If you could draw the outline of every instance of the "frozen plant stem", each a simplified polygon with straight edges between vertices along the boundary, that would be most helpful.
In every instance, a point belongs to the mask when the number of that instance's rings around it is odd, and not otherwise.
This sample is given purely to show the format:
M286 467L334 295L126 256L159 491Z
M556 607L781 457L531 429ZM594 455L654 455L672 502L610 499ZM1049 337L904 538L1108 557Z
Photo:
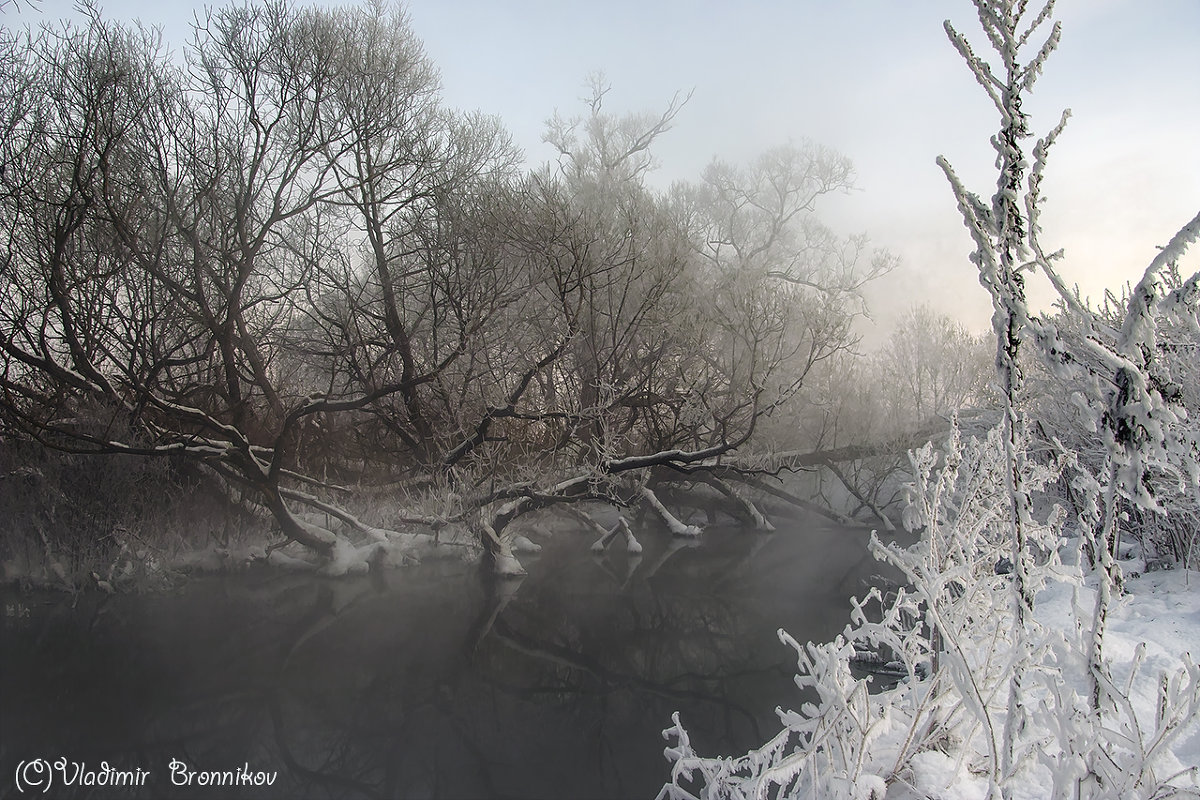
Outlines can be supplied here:
M993 299L992 322L997 341L996 366L1004 403L1004 438L1007 461L1006 482L1013 509L1013 538L1012 542L1014 633L1009 712L1005 722L999 769L1002 782L1012 777L1021 760L1015 750L1025 724L1024 676L1029 658L1028 630L1035 600L1029 573L1028 537L1032 525L1029 494L1024 481L1026 468L1018 404L1023 379L1018 360L1023 332L1030 322L1021 270L1025 255L1027 227L1020 203L1027 164L1020 141L1030 135L1022 104L1023 93L1030 90L1045 61L1057 45L1061 30L1057 22L1031 62L1022 65L1019 55L1031 34L1051 16L1054 0L1049 1L1021 33L1022 18L1028 8L1025 2L974 1L985 36L1002 63L1003 79L997 77L989 63L975 54L967 40L947 21L944 26L950 40L1001 114L1001 129L991 143L997 152L998 178L990 209L963 187L944 158L937 160L952 184L964 221L977 246L972 258L979 271L979 280Z

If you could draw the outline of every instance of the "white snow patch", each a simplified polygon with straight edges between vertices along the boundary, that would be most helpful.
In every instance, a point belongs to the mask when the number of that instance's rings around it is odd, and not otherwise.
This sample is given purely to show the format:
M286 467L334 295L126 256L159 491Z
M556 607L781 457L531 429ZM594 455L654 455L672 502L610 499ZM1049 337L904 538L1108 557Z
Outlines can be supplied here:
M933 800L986 800L988 793L988 780L970 776L955 759L940 751L925 751L911 757L910 764L913 774L913 787L923 796Z
M321 573L332 576L340 576L350 574L365 574L369 569L369 560L377 545L373 543L368 545L356 546L340 538L334 545L329 563L321 569Z
M661 502L653 491L647 487L641 487L641 494L646 501L659 515L663 519L671 533L676 536L687 537L694 537L700 535L701 529L697 526L685 524L672 514Z
M887 785L883 778L877 775L867 774L858 777L855 783L854 800L884 800L887 790Z
M493 571L498 575L508 577L515 577L527 575L527 573L518 560L510 553L500 553L494 555L494 564Z
M518 535L513 538L511 546L513 551L519 553L536 553L542 551L542 546L534 542L522 535Z

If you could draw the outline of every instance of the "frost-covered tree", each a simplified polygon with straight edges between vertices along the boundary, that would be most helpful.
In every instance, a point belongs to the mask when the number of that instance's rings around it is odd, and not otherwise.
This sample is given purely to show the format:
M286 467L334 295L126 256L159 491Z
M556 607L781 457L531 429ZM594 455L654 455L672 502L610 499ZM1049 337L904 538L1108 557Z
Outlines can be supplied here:
M1046 3L1032 21L1023 22L1025 3L996 4L977 2L980 20L1004 67L999 77L949 25L950 38L1000 112L1003 126L994 142L1001 174L990 208L963 187L945 160L939 161L954 188L964 220L977 245L973 259L993 299L998 363L1006 403L1016 522L1014 556L1020 605L1031 608L1033 597L1023 589L1026 558L1022 532L1028 519L1028 497L1021 487L1022 465L1017 437L1022 368L1019 359L1023 341L1033 343L1032 352L1078 396L1089 425L1101 431L1106 453L1103 471L1095 477L1081 471L1077 481L1092 499L1081 521L1103 575L1093 627L1093 704L1099 711L1103 679L1103 631L1112 589L1121 583L1115 562L1120 504L1124 499L1152 513L1161 510L1146 481L1152 467L1177 475L1180 488L1200 486L1195 430L1191 428L1163 359L1158 357L1157 320L1195 320L1194 275L1172 292L1163 291L1164 277L1200 233L1200 215L1183 227L1151 263L1113 326L1108 325L1068 290L1053 266L1062 253L1046 254L1039 237L1040 189L1048 152L1066 124L1069 113L1034 146L1031 167L1021 141L1031 136L1020 102L1033 85L1061 35L1057 22L1033 58L1023 64L1018 55L1033 33L1051 17L1053 2ZM1073 341L1065 339L1051 320L1031 312L1025 302L1024 280L1039 270L1057 290L1069 317L1086 333Z
M946 33L1000 114L1001 129L991 142L997 154L997 186L989 205L965 189L944 157L937 160L950 181L966 225L976 245L971 259L978 269L980 283L990 294L993 306L992 325L996 340L996 365L1004 408L1004 424L1009 471L1006 480L1013 501L1013 557L1016 654L1010 690L1012 708L1005 731L1005 772L1010 775L1015 767L1013 756L1023 725L1025 663L1027 659L1026 625L1033 611L1034 597L1030 575L1032 555L1028 547L1028 532L1033 525L1029 492L1024 485L1026 467L1019 402L1023 380L1020 354L1031 320L1024 289L1030 225L1021 202L1028 167L1023 141L1031 135L1022 105L1060 39L1062 26L1056 21L1031 57L1026 52L1032 36L1051 19L1053 0L1029 17L1026 2L996 4L982 0L975 4L987 41L1000 61L996 68L973 50L968 41L947 22ZM1048 147L1062 127L1062 122L1039 146Z
M695 751L679 718L666 732L674 773L659 797L876 797L899 782L934 792L953 787L995 799L1029 795L1088 798L1191 797L1200 789L1195 768L1180 768L1170 750L1200 710L1200 672L1191 656L1153 676L1143 676L1142 647L1128 664L1113 665L1104 650L1107 619L1120 579L1116 548L1123 507L1171 513L1164 497L1195 496L1200 450L1182 379L1194 372L1194 360L1174 355L1189 348L1197 323L1197 275L1184 279L1175 271L1185 248L1200 234L1200 216L1187 223L1157 255L1116 312L1096 313L1066 288L1040 243L1038 192L1049 150L1067 117L1034 145L1031 164L1023 143L1032 135L1021 105L1061 37L1051 1L1031 10L1025 0L975 1L975 8L996 63L984 59L947 22L946 33L1000 114L1000 130L994 140L999 180L989 203L966 189L943 158L938 161L950 182L975 246L972 261L993 301L996 366L1004 407L1003 424L984 440L963 441L956 429L940 454L930 446L914 453L908 524L922 530L921 542L908 551L874 545L878 554L902 570L911 583L890 603L874 592L879 611L869 616L859 602L844 636L827 646L790 644L799 652L799 685L815 689L819 701L780 715L785 728L761 748L737 758L703 758ZM1092 433L1099 445L1099 470L1054 438L1051 458L1032 458L1026 376L1032 365L1043 366L1080 413L1073 441ZM1049 496L1064 479L1074 488L1079 530L1088 539L1098 567L1091 576L1060 563L1062 509L1041 523L1033 513L1033 495ZM904 676L896 688L873 698L848 669L864 647ZM1041 272L1063 300L1061 319L1034 312L1025 300L1025 280ZM1040 618L1036 600L1042 589L1070 595L1062 581L1095 584L1092 606L1071 602ZM1134 695L1155 695L1152 714L1139 707Z
M499 506L490 524L497 532L525 510L602 495L622 506L641 504L677 535L695 535L699 529L682 521L658 495L673 485L703 483L730 501L735 512L759 527L769 523L731 483L754 477L758 469L729 462L755 449L760 425L794 398L816 366L853 344L850 322L859 313L861 284L891 267L887 254L863 255L864 242L839 238L818 223L813 210L821 196L846 187L850 174L848 161L813 145L775 149L745 169L714 162L698 185L676 185L668 194L652 190L643 179L653 164L652 147L675 119L679 97L661 115L613 115L604 107L608 87L596 82L584 115L552 118L546 137L560 153L557 171L536 173L537 185L554 188L571 233L554 283L556 296L544 316L570 335L570 344L547 372L547 408L524 402L522 415L561 432L557 447L563 481Z

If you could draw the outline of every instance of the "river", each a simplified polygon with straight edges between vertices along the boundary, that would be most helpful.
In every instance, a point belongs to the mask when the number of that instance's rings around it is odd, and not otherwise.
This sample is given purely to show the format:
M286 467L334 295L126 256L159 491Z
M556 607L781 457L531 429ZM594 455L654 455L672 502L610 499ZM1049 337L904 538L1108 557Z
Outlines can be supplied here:
M468 562L437 561L358 578L329 579L266 568L190 580L174 591L140 595L1 593L0 797L14 796L19 778L32 790L43 772L57 782L46 797L445 798L652 798L669 776L662 733L678 710L696 748L706 754L742 753L779 730L774 708L799 706L794 653L778 641L781 627L800 640L831 640L848 622L849 602L881 568L866 552L866 533L785 518L772 533L713 527L692 543L657 532L640 535L645 552L632 556L618 546L601 556L588 552L589 538L578 532L545 538L541 554L522 558L530 573L523 580L495 583ZM210 772L272 783L203 788ZM121 788L79 786L89 773L93 782L124 780Z

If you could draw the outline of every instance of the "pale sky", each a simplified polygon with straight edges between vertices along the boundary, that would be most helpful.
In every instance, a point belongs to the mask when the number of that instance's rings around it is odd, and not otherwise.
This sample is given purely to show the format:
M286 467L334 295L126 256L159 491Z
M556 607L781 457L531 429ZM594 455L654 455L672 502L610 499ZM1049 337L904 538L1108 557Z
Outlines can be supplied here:
M988 324L990 304L967 259L971 246L935 157L943 153L975 192L990 197L995 181L989 137L998 125L993 107L947 40L941 24L947 17L984 50L970 0L588 0L410 0L407 5L413 28L441 72L446 105L499 115L534 165L554 156L540 140L548 116L580 112L586 75L603 70L612 88L607 105L614 111L661 111L678 91L695 93L658 149L657 183L696 178L712 156L742 162L773 145L806 137L841 151L856 163L858 191L830 202L822 215L841 232L862 232L903 259L903 267L874 288L871 309L881 325L922 299L982 331ZM1136 280L1162 244L1200 209L1200 0L1059 0L1064 37L1027 105L1035 132L1043 133L1067 106L1074 114L1050 162L1045 189L1044 245L1068 251L1062 273L1089 295ZM162 26L168 43L182 44L192 14L203 2L101 1L108 16ZM71 13L67 0L44 0L37 12L0 11L7 26ZM1200 269L1200 253L1190 253L1184 267ZM1035 283L1030 296L1043 302L1050 294Z

